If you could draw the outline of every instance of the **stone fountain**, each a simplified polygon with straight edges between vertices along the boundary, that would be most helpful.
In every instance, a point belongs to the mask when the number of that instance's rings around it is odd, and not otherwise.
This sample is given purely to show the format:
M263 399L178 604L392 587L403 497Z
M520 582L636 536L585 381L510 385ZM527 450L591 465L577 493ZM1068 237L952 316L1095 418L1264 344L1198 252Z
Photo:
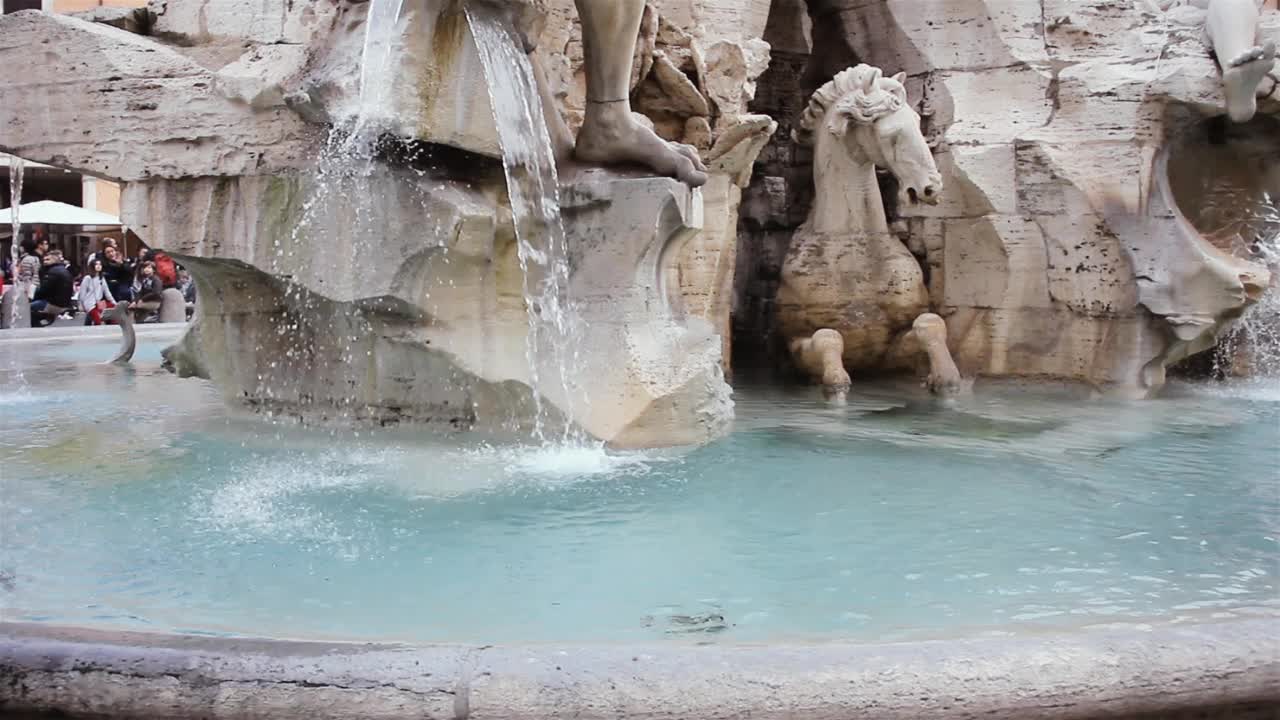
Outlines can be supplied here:
M29 11L0 16L0 151L122 182L124 221L191 269L201 290L196 320L165 356L175 373L210 378L233 405L309 421L529 432L542 446L408 440L379 432L378 444L228 425L220 411L153 398L187 383L104 368L76 375L93 434L63 442L68 376L49 373L45 414L7 427L18 533L0 573L1 604L40 622L0 624L0 714L151 717L442 717L863 717L1114 718L1271 716L1280 699L1266 560L1271 489L1256 468L1273 415L1195 395L1163 410L1020 395L1071 417L1026 416L1020 404L987 416L899 397L884 411L789 408L767 426L680 457L548 445L592 440L627 449L708 442L724 432L733 414L726 373L787 365L839 403L876 375L917 376L935 396L984 392L978 379L1068 381L1128 397L1154 396L1178 361L1213 346L1241 320L1274 308L1275 241L1279 99L1273 59L1280 13L1245 0L1174 3L1151 0L538 0L493 6L485 0L155 0L145 9L62 16ZM667 573L699 582L660 590L670 628L656 630L653 613L616 622L624 642L448 644L434 633L460 615L484 631L564 617L576 633L592 603L560 607L592 585L626 593ZM942 640L906 641L898 601L946 617L1007 588L984 569L1000 565L1034 592L994 609L990 637L949 621ZM288 634L291 614L354 642L207 637L51 627L57 610L20 602L28 584L78 617L194 632ZM750 624L793 603L840 632L865 620L874 645L807 634L796 640L740 643ZM403 631L353 619L430 615L424 647L371 642ZM1099 570L1098 593L1159 596L1160 604L1100 606L1109 597L1053 577ZM703 593L736 577L769 604L749 610ZM582 455L625 462L625 473L564 472L563 458ZM876 587L876 619L825 599ZM126 413L97 396L104 379L133 404ZM630 144L612 148L601 126L626 129ZM795 558L811 560L813 586L799 584ZM1060 615L1066 633L1039 632L1045 615ZM689 615L667 592L713 607ZM963 486L972 506L936 502ZM678 644L633 633L678 629ZM129 334L116 361L129 362L137 341Z
M129 226L191 267L202 296L198 320L168 358L179 372L213 378L232 400L272 413L390 423L411 420L467 428L519 428L545 400L548 412L617 447L700 443L725 430L732 406L721 368L722 342L711 321L727 327L726 282L738 192L774 123L741 113L743 100L716 115L723 130L702 139L712 173L707 198L678 180L588 169L566 178L558 193L572 272L567 289L581 327L572 375L560 384L545 381L558 371L542 347L529 354L530 313L548 313L530 301L511 197L501 172L502 151L476 42L460 2L408 2L393 16L385 46L394 79L369 113L370 98L357 80L370 52L363 3L280 4L248 14L233 3L174 4L129 17L143 33L74 18L27 13L6 18L6 37L36 39L110 59L97 73L79 73L73 87L34 86L23 90L33 101L53 105L77 96L77 127L95 128L90 149L79 132L13 117L0 144L21 154L123 181L123 214ZM366 157L355 196L331 191L313 161L334 149L324 126L363 122L374 114L403 157ZM419 167L405 155L448 155ZM711 231L694 242L710 217Z
M546 142L515 149L494 118L508 112L462 1L404 0L377 22L378 2L169 0L135 11L98 11L82 18L23 11L0 18L6 79L0 82L0 150L123 182L123 218L131 229L191 267L201 292L197 321L167 357L178 372L213 378L231 401L270 413L387 424L410 421L467 429L571 424L617 448L702 443L723 432L733 412L724 375L735 347L766 347L777 336L782 353L840 395L853 375L913 371L947 393L964 377L1027 377L1078 381L1127 395L1150 396L1163 384L1166 367L1213 344L1269 284L1266 268L1213 246L1182 214L1167 179L1170 148L1187 132L1224 113L1247 65L1258 117L1280 113L1275 70L1263 67L1280 32L1280 14L1268 10L1245 17L1253 37L1218 30L1210 39L1238 50L1220 71L1204 42L1204 25L1220 26L1231 11L1135 2L951 3L922 12L916 0L887 0L854 6L822 0L662 0L635 6L636 50L620 65L618 43L601 41L600 9L580 20L570 0L515 3L496 15L509 57L534 59L523 108L545 117ZM580 145L573 163L572 132L591 138L599 104L625 101L635 112L618 116L653 139L660 178ZM556 212L527 226L520 185L533 151L557 157ZM561 222L564 278L539 275L539 240ZM882 93L897 125L849 108ZM355 160L342 165L353 133L372 128ZM575 316L574 328L542 332L561 316L559 297ZM844 86L819 87L858 64ZM801 79L784 70L795 57L806 67ZM600 70L603 55L631 73Z

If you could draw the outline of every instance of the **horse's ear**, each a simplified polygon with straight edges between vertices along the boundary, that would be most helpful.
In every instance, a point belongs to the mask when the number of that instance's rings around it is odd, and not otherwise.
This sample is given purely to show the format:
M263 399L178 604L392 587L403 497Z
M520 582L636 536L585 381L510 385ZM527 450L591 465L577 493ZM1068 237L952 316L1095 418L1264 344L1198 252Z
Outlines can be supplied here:
M905 72L900 72L892 76L892 79L905 86L906 74Z
M871 93L874 89L879 81L882 77L882 71L878 68L873 68L871 73L866 75L862 89L864 93Z

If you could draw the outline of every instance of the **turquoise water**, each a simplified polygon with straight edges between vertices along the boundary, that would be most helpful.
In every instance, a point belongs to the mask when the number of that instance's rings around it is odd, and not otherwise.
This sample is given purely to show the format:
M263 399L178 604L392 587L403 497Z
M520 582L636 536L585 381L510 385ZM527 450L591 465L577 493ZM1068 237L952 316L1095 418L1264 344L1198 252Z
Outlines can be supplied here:
M0 468L0 614L4 619L189 632L430 642L886 640L1029 632L1085 625L1169 623L1277 612L1280 527L1280 386L1177 386L1164 399L1136 404L986 387L950 408L931 403L914 388L856 388L848 408L828 408L813 391L739 391L736 432L721 442L695 450L626 454L592 448L540 449L399 431L365 432L306 430L228 414L206 382L176 379L159 368L159 345L143 343L134 368L107 367L115 343L0 345ZM25 385L16 387L10 372L21 363Z

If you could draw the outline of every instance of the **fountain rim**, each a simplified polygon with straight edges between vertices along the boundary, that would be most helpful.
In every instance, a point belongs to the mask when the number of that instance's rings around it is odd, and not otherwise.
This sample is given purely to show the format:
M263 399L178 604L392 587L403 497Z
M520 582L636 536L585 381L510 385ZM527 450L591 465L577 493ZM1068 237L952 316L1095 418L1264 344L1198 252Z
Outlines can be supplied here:
M639 717L684 719L738 717L875 718L1026 718L1135 718L1194 709L1210 717L1236 717L1241 707L1273 712L1280 703L1280 618L1266 617L1159 627L1092 628L1008 637L980 637L878 644L831 642L738 644L408 644L288 640L152 633L0 621L0 710L56 713L70 716L308 718L401 717L411 708L430 717L474 718Z
M101 343L113 340L118 340L121 334L119 326L115 325L87 326L77 324L42 328L29 328L7 329L0 331L0 342L11 343L48 342L76 344L82 343L87 344ZM192 325L192 321L181 323L156 323L135 325L135 330L138 338L167 341L178 340Z

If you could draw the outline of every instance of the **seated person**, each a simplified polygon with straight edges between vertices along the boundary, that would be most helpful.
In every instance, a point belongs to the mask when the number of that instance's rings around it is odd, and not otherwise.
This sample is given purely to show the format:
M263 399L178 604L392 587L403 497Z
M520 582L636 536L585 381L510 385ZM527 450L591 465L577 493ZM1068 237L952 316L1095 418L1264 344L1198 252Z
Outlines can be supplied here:
M130 303L130 308L134 311L139 322L157 322L159 318L158 313L161 304L163 288L162 282L156 273L156 264L151 261L145 261L140 268L137 282L135 286L135 300Z
M102 274L103 265L102 260L95 258L89 261L87 271L77 290L76 297L80 310L86 314L85 325L103 325L102 311L115 306L115 301Z
M60 250L53 249L44 254L40 283L30 307L32 327L40 327L50 325L63 313L72 308L74 292L74 282Z
M122 252L112 244L104 247L101 258L103 262L103 274L106 279L109 291L117 302L131 302L134 298L133 291L134 269L131 263L126 260Z

